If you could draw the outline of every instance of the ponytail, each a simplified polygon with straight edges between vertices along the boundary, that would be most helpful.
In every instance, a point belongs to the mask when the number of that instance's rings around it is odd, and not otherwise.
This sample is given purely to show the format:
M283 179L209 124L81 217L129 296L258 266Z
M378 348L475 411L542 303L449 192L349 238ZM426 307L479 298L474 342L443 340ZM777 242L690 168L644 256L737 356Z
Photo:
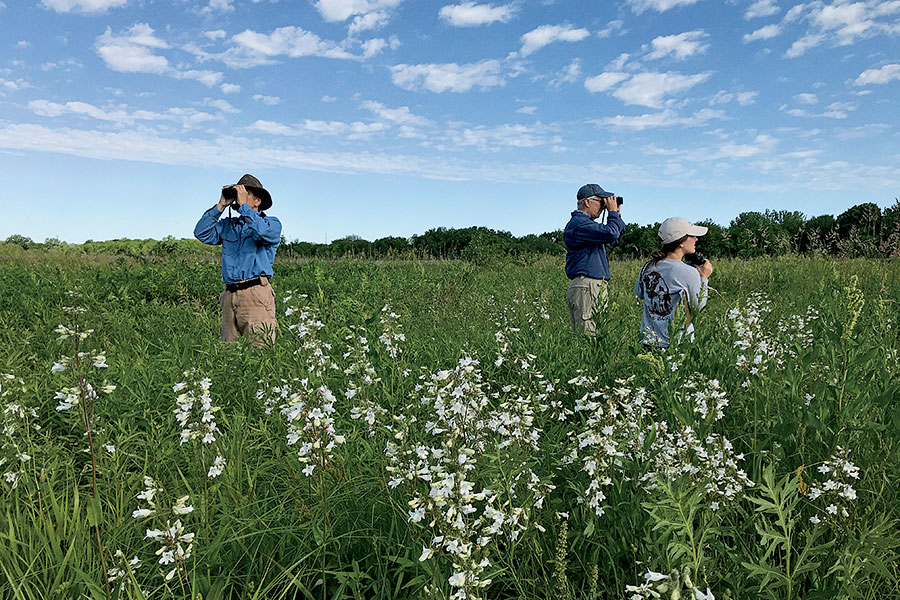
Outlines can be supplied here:
M688 236L687 235L663 245L652 253L648 264L655 264L666 257L666 256L674 251Z

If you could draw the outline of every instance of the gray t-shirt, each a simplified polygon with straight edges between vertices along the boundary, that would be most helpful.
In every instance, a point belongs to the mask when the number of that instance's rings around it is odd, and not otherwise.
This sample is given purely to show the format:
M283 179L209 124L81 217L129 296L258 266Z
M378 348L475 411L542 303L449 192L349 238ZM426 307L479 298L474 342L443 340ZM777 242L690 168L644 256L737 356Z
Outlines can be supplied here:
M641 325L641 329L645 336L641 343L662 347L669 347L669 328L672 321L681 312L682 299L686 297L694 314L705 306L708 293L708 279L701 277L697 268L688 265L678 259L663 259L653 263L647 263L640 271L635 288L636 296L643 300L644 307ZM693 323L683 331L693 339Z

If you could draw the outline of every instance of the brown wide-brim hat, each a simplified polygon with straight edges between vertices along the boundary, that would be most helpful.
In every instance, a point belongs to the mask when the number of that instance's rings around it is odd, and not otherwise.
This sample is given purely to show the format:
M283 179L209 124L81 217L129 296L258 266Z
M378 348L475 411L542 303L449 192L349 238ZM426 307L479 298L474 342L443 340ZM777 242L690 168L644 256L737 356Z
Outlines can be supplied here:
M260 199L261 203L259 209L261 211L268 210L272 205L272 200L271 196L258 179L250 174L244 174L235 185L243 185L255 196Z

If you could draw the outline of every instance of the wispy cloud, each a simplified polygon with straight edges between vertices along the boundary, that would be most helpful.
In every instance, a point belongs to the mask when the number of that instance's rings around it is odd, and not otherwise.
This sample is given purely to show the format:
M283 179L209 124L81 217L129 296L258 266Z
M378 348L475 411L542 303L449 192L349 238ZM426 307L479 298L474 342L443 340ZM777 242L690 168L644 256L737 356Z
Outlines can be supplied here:
M421 91L426 90L437 93L448 91L460 93L469 91L474 88L485 89L503 85L505 80L502 71L502 66L499 60L485 60L477 63L463 64L450 63L442 64L420 64L414 65L402 64L391 67L392 79L393 83L403 89L414 91Z
M505 23L511 20L517 11L517 4L509 4L496 6L489 4L479 4L470 1L454 5L447 5L441 8L439 12L440 18L452 26L461 27L474 27L498 22Z
M580 41L590 36L589 30L582 28L577 28L567 25L542 25L524 34L521 38L522 46L519 52L522 57L526 57L547 45L557 41L572 42Z
M782 29L781 25L775 24L771 24L762 27L750 33L743 36L744 43L749 43L758 40L762 40L771 39L780 35Z
M635 75L626 81L614 91L613 95L627 104L641 105L651 108L662 108L664 99L668 96L685 91L707 80L711 74L707 72L690 75L685 75L675 72L645 72Z
M269 96L260 94L256 94L251 98L255 101L260 102L269 106L273 106L279 104L281 101L280 97L276 96Z
M660 12L664 12L677 7L695 4L699 0L627 0L627 3L637 15L649 10Z
M170 49L170 44L154 36L154 31L147 23L137 23L121 34L113 34L110 27L96 39L94 47L97 53L101 57L108 67L116 71L127 73L131 72L164 75L180 79L194 79L207 86L217 85L223 78L222 74L215 71L190 69L181 65L173 66L166 57L155 53L155 51Z
M587 78L584 85L589 92L602 92L610 89L619 83L629 78L632 75L622 72L613 71L611 72L605 72L595 76Z
M709 121L724 119L725 115L722 110L702 109L689 116L680 115L672 109L666 109L656 113L649 113L633 116L619 115L591 121L598 126L639 131L651 129L674 127L698 127L706 125Z
M877 69L868 69L862 72L857 78L854 83L858 86L874 84L885 84L895 80L900 79L900 64L895 63L885 65Z
M138 122L166 121L179 123L187 130L206 122L223 119L221 115L216 115L190 108L171 108L164 112L158 112L143 110L130 110L126 105L99 107L93 104L77 101L59 103L41 99L28 102L28 109L38 116L56 118L69 115L112 123L121 126L133 125ZM212 101L208 104L224 112L236 112L226 101Z
M756 91L744 92L728 92L721 90L710 99L710 105L720 105L727 104L734 101L735 102L742 106L748 106L754 104L760 93Z
M379 102L369 100L362 102L361 107L375 114L384 120L399 124L413 126L426 127L432 124L429 119L413 114L407 105L396 108L390 108Z
M102 13L111 8L116 8L125 6L128 0L42 0L42 4L47 8L51 9L59 13L77 12L86 13Z
M662 36L653 39L651 43L652 50L647 55L647 59L657 59L671 55L679 60L683 60L689 57L700 54L705 53L709 46L704 40L710 36L701 30L696 30L676 35Z
M757 0L747 9L744 15L745 19L749 20L750 19L771 16L777 14L780 10L775 0Z

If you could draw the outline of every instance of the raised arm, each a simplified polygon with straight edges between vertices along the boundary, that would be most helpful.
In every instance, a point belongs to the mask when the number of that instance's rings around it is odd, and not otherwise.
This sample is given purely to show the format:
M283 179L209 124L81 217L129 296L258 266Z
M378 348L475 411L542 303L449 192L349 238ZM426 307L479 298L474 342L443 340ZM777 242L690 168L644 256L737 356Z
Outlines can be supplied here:
M258 244L269 245L278 244L281 239L282 225L276 217L262 216L257 212L245 204L242 204L238 211L243 217L247 218L247 223L252 236Z
M593 245L600 244L610 245L616 243L624 230L625 225L618 212L612 211L608 213L607 223L605 224L592 221L574 229L571 234L573 243L577 246Z
M196 238L205 244L212 245L220 245L222 242L221 230L222 226L219 218L223 211L216 205L211 208L204 213L196 225L194 230L194 234Z

